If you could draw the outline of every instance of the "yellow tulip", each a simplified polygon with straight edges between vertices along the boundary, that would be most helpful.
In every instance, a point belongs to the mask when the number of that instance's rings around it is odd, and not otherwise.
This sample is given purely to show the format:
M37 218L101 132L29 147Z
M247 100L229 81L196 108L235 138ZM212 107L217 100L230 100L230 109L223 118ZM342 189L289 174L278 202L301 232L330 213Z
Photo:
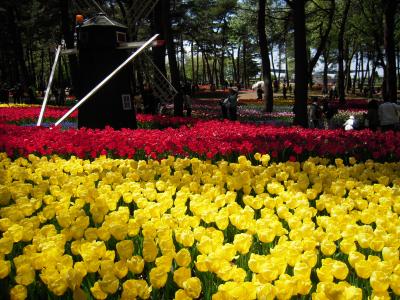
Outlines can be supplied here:
M332 272L331 267L327 266L322 266L321 268L317 269L317 275L320 281L323 282L332 282L333 280L333 276Z
M118 242L116 245L116 249L120 259L121 260L125 259L126 260L132 257L132 256L134 249L133 241L131 240L125 240Z
M384 272L380 271L373 271L370 278L370 284L374 291L379 293L381 292L385 292L388 288L390 283L389 276L387 276Z
M323 254L327 256L329 256L333 255L336 251L336 247L335 243L329 240L323 240L320 247Z
M208 271L207 260L207 256L201 254L197 256L195 264L197 270L201 272L206 272Z
M127 275L128 271L128 266L126 261L124 260L120 261L119 261L114 264L114 270L113 274L119 278L120 279L124 278Z
M125 239L128 233L128 229L127 224L123 224L113 223L115 224L111 224L111 225L109 228L111 234L116 240L121 241Z
M388 292L389 291L377 292L373 291L371 296L370 299L373 300L390 300L392 299Z
M348 273L349 272L346 264L340 261L335 260L332 266L332 273L335 278L341 280L343 280L347 277Z
M257 287L257 299L260 299L271 300L275 299L276 291L275 286L269 283L264 283L266 284L262 284Z
M90 290L92 294L95 299L105 299L107 298L107 294L101 289L98 281L96 281L93 287L90 288Z
M148 299L150 296L151 288L149 287L148 286L146 281L142 280L137 280L132 279L125 281L123 284L123 293L122 291L121 299L127 300L134 299L139 296L141 299Z
M134 273L135 274L141 274L144 268L144 261L142 257L140 256L132 256L131 258L127 260L127 266L130 272Z
M396 274L391 274L390 277L390 287L395 294L399 296L400 296L400 275Z
M348 254L351 252L358 250L353 240L349 239L343 239L340 243L340 249L343 253Z
M372 266L370 262L365 260L360 260L354 263L356 264L354 265L356 272L358 276L364 279L368 279L371 275L373 270Z
M362 300L363 298L363 292L361 288L359 288L352 286L350 286L345 288L345 299L348 300Z
M343 286L333 283L328 283L325 287L324 291L326 296L329 298L327 299L343 299L345 294L346 288Z
M27 298L27 290L25 286L21 285L17 285L12 288L11 287L10 294L10 299L13 300L23 300Z
M294 267L293 272L294 272L294 276L303 278L305 280L310 278L311 270L310 266L303 262L297 262Z
M382 250L382 255L384 260L396 264L399 262L399 250L393 247L384 247Z
M183 248L176 254L175 259L175 260L178 265L179 266L183 267L187 267L191 262L191 257L190 253L187 248Z
M158 252L157 246L154 240L145 238L143 242L143 259L147 262L152 262L156 259Z
M381 252L383 248L385 245L385 243L382 238L376 237L374 237L374 238L370 240L370 242L369 246L373 251L377 252Z
M3 279L8 276L11 270L11 265L10 261L0 260L0 279Z
M158 269L162 270L165 272L169 272L171 269L172 262L173 258L173 256L167 255L163 255L165 256L157 257L155 263Z
M187 279L191 278L191 271L189 268L183 267L181 267L174 271L173 279L176 284L181 288L183 288L183 281L184 283Z
M182 289L180 289L175 292L175 296L174 300L189 300L193 299L192 297L188 296L184 290Z
M350 265L354 268L355 268L355 265L358 261L365 260L365 256L361 253L356 251L353 251L349 253L348 260Z
M4 255L11 253L13 246L13 240L9 237L2 237L4 238L0 238L0 254L6 254Z
M234 243L235 248L238 252L242 254L246 254L248 253L253 241L252 235L243 233L241 234L236 234L234 238L233 245Z
M200 241L197 245L197 249L203 254L208 254L212 252L213 251L213 247L212 240L210 237L203 235L205 236L202 236Z
M150 272L150 281L153 287L158 289L164 287L166 283L168 277L168 273L156 267L154 268L152 268Z
M195 299L200 297L201 291L202 291L202 287L200 279L196 277L192 277L183 282L183 287L187 295Z
M6 233L7 234L9 234L12 239L14 243L16 243L22 240L24 233L24 228L21 226L17 224L13 224L13 225L9 227Z
M18 284L26 286L32 283L35 279L35 271L30 264L24 264L23 265L18 267L17 270L17 274L15 278L15 280Z
M112 274L107 274L101 279L103 280L98 281L99 286L102 291L108 294L114 294L118 289L119 285L119 281L117 277L116 277Z
M230 274L230 279L236 282L244 282L247 275L246 271L243 269L235 266L231 269Z

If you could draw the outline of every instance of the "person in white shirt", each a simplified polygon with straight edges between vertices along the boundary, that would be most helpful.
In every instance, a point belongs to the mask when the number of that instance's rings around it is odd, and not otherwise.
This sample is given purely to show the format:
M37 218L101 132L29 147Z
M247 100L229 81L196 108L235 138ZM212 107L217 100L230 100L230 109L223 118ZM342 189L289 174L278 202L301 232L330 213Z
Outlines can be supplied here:
M351 130L355 129L356 125L356 121L354 116L352 114L347 121L343 124L344 130L348 131Z
M400 109L400 105L393 103L389 101L386 101L380 105L378 109L378 113L380 122L380 126L382 130L383 131L394 130L398 129L399 123Z

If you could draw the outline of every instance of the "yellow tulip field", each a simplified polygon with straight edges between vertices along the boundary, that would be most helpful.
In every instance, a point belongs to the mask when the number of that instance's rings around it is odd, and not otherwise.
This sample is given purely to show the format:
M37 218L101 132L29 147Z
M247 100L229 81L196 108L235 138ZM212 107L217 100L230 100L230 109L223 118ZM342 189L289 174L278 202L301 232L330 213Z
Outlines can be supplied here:
M73 157L66 159L57 156L39 157L32 154L25 158L10 159L4 152L0 157L0 295L9 295L11 299L259 299L400 299L400 267L399 258L400 236L400 163L358 162L351 157L346 165L340 158L333 161L321 158L310 158L304 162L271 163L269 155L240 156L237 162L201 160L197 158L176 158L171 156L166 159L141 161L100 157L91 161Z

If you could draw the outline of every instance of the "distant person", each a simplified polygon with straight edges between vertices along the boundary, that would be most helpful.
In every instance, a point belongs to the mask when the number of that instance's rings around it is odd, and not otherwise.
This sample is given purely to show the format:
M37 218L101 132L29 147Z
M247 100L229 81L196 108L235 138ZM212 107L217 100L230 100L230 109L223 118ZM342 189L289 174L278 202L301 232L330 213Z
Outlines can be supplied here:
M388 100L386 100L381 104L378 109L378 113L380 124L382 131L394 130L398 130L399 128L400 105L393 103Z
M309 107L309 117L311 128L320 128L322 119L322 110L318 102L318 98L314 96L312 104Z
M322 94L323 96L327 96L328 94L328 90L326 86L324 86L322 90Z
M216 91L216 87L214 83L213 82L210 86L210 90L211 92L215 92Z
M334 93L333 88L332 86L329 90L329 100L331 103L334 99Z
M333 94L334 100L337 100L338 98L338 91L335 85L333 88Z
M228 111L230 103L229 104L229 99L227 98L220 100L219 105L220 103L222 116L223 119L227 119L228 117Z
M323 99L323 101L322 110L326 120L326 124L325 128L329 129L333 129L334 125L333 124L333 119L335 115L338 111L336 107L330 102L329 102L327 97L325 96Z
M223 84L223 88L224 90L228 89L228 86L229 84L227 80L224 80Z
M32 104L36 103L36 96L33 88L31 87L28 88L28 93L29 103Z
M375 131L377 130L380 124L379 120L379 116L378 112L379 106L378 102L375 100L370 100L368 103L367 107L368 109L364 123L364 125L365 127L371 129L369 130Z
M292 86L289 82L288 86L288 90L291 95L292 93Z
M237 111L238 93L238 89L237 89L234 87L233 87L229 89L230 93L229 97L228 95L229 107L228 109L229 113L229 119L235 121L233 120L237 120Z
M356 129L356 121L354 116L352 114L347 121L346 119L346 121L343 125L344 130L347 131L353 130Z
M191 98L189 94L185 94L184 97L184 108L186 111L186 115L187 117L191 117L192 109L192 102Z
M284 100L285 99L287 99L287 89L286 84L284 84L282 90Z
M257 88L257 100L262 100L263 98L263 91L261 86L260 84Z
M22 86L23 85L19 84L14 88L13 95L13 99L15 104L22 103L22 97L23 91Z

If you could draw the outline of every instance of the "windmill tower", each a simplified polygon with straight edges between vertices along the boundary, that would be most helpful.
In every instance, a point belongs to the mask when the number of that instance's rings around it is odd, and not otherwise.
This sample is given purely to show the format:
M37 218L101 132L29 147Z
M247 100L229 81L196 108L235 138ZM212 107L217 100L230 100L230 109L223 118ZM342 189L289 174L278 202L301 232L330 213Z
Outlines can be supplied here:
M136 128L136 119L132 93L130 89L130 70L124 67L138 56L143 56L143 60L150 60L143 54L148 47L157 47L156 35L144 42L126 42L127 27L110 18L103 12L77 25L77 49L67 49L61 52L68 55L78 55L79 60L81 81L77 93L81 100L54 124L57 126L75 110L79 108L78 113L78 127L101 128L110 126L116 129L125 128ZM153 64L153 72L146 70L146 76L151 78L156 96L169 101L178 93L169 81ZM134 0L131 9L135 9L134 19L136 23L147 17L154 8L158 1L150 1ZM40 126L47 101L48 92L51 87L52 78L54 74L53 69L37 125ZM53 67L55 70L61 46L59 47ZM140 48L129 56L126 50L130 50ZM102 10L95 0L92 0L93 4Z

